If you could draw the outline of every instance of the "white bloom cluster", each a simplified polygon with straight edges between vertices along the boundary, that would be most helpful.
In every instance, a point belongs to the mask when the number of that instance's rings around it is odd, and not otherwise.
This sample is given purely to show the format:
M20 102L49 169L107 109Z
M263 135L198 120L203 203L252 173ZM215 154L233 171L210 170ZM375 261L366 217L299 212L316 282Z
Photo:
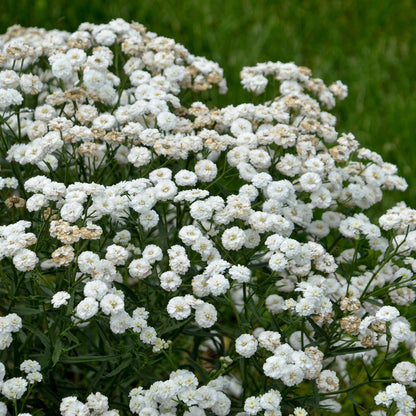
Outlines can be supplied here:
M169 379L165 381L158 381L154 383L146 390L141 387L135 388L129 392L130 400L130 409L132 413L143 415L156 415L160 414L171 415L177 415L177 408L179 404L185 404L188 409L183 415L190 416L205 415L205 409L210 411L217 416L225 416L229 414L231 405L231 401L224 392L230 388L230 379L225 377L220 377L212 380L206 385L199 386L198 378L191 371L179 369L171 373Z
M388 385L385 390L381 391L375 396L374 400L377 405L381 405L385 407L390 407L394 401L396 405L399 412L395 414L405 415L412 413L416 406L415 401L412 396L408 395L405 386L399 383L393 383Z
M43 378L41 371L40 373L41 367L38 361L28 359L21 363L20 370L25 373L25 377L13 377L5 380L6 368L4 364L0 362L0 391L5 398L16 403L16 401L22 398L29 388L29 384L33 385L33 384L41 382ZM0 414L5 415L7 414L7 408L5 403L1 402L0 409Z
M33 175L0 178L0 191L9 197L0 208L23 214L32 221L23 220L0 226L0 257L7 279L20 279L4 286L4 293L36 302L46 293L45 323L55 316L69 346L60 352L76 364L75 332L87 328L104 350L115 337L130 350L119 357L155 367L164 353L175 368L191 365L198 374L182 369L172 372L168 380L155 382L169 373L156 369L130 392L130 411L141 416L172 415L200 416L208 412L221 416L245 410L239 415L280 415L288 409L296 416L307 415L307 410L290 404L297 385L313 382L317 387L321 407L338 411L339 403L325 397L353 384L346 371L347 361L360 358L369 363L381 352L387 356L400 349L392 375L396 381L376 396L376 403L389 407L394 401L402 414L410 413L415 406L405 387L416 381L416 365L398 357L416 356L416 333L405 308L416 300L414 277L416 270L416 211L400 203L380 217L377 226L364 212L382 199L384 191L407 188L394 165L384 162L379 154L361 147L353 134L337 133L335 116L320 108L333 109L336 98L345 99L348 90L339 80L328 87L308 69L291 63L265 62L241 71L243 88L261 95L271 77L280 82L280 95L262 105L248 103L211 109L201 102L186 103L182 90L204 91L216 86L221 93L227 90L222 70L215 62L190 54L181 44L148 31L142 25L117 19L102 25L84 23L73 33L16 27L0 38L0 110L6 162L14 171ZM61 415L116 415L103 394L90 394L85 403L72 396L62 399ZM28 359L20 367L28 376L9 379L0 386L7 399L20 399L33 382L43 380L38 363ZM16 313L0 317L0 349L6 348L23 323ZM265 392L255 391L247 380L270 379ZM243 384L245 398L231 410L231 396L239 398ZM219 374L226 368L240 389ZM32 104L27 108L19 108L28 95ZM111 329L107 340L104 328L102 321ZM125 369L123 362L113 374Z
M95 414L105 416L117 416L120 414L118 410L109 410L108 397L99 392L89 394L87 398L86 403L81 402L76 396L69 396L62 399L59 410L62 416L68 416L76 414L79 415L86 415Z
M37 239L36 234L24 231L32 225L29 221L21 220L13 224L0 226L0 259L7 257L11 258L16 269L23 272L33 270L39 260L35 252L32 251L27 248L37 243Z
M3 350L9 347L12 342L13 338L12 337L12 333L18 332L22 327L22 320L20 316L15 313L11 313L7 315L0 317L0 350Z
M272 356L267 358L263 366L263 370L265 375L276 380L280 379L286 386L294 386L299 384L305 379L311 380L319 377L322 367L323 353L315 347L307 347L305 351L293 349L289 344L285 343L274 347Z

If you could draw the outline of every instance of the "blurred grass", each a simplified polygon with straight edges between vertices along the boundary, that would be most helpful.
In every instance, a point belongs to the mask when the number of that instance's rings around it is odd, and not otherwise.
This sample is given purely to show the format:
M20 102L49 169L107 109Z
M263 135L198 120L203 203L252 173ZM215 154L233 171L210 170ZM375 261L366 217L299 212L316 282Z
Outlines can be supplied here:
M291 61L311 68L314 75L323 78L327 84L339 79L349 86L349 97L332 111L338 118L338 131L352 131L362 145L382 154L384 160L397 164L401 175L409 182L409 189L404 193L388 193L381 208L385 209L401 199L416 207L416 98L415 94L416 46L416 9L412 0L290 0L142 0L138 1L106 0L73 0L69 2L60 0L0 0L0 33L4 32L8 26L18 23L24 26L35 26L74 31L81 22L104 23L115 17L138 21L159 34L173 38L187 47L191 53L215 60L224 68L230 91L225 97L213 95L212 100L214 105L236 104L253 99L239 87L239 72L242 67L265 61Z

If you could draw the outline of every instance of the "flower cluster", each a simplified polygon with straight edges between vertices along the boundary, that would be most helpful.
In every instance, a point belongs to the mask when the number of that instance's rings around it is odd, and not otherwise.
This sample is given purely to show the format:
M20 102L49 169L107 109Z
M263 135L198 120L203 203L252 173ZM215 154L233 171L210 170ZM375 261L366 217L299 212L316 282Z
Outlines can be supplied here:
M382 200L384 191L407 189L395 166L382 160L380 155L362 147L352 133L337 133L335 116L328 111L347 94L347 87L339 81L327 86L308 69L291 63L269 62L242 69L242 87L261 95L271 78L280 83L280 95L262 104L247 103L212 109L194 96L208 90L227 92L222 69L213 61L192 55L184 46L147 30L144 26L117 19L102 25L83 23L74 33L13 26L0 39L0 147L4 157L0 187L2 222L0 229L1 292L0 349L6 349L12 342L11 332L19 332L7 363L17 362L19 354L39 360L25 360L20 369L28 374L2 383L2 394L8 399L20 399L27 391L22 408L35 414L40 407L69 416L74 414L111 416L132 412L140 416L173 415L305 415L340 411L350 397L367 383L375 400L366 409L377 413L375 405L390 407L399 416L409 414L415 406L406 388L412 389L416 376L415 289L416 211L400 203L375 220L369 209ZM41 367L53 393L42 380Z
M16 401L22 399L26 392L30 393L33 388L35 383L40 383L43 379L42 373L40 371L41 367L38 361L27 359L20 364L20 371L26 374L23 376L5 379L6 369L3 363L0 363L0 387L3 397L15 403L15 409L17 409L16 405ZM7 406L4 402L0 402L0 415L5 416L8 414L8 410ZM27 400L23 400L24 403ZM19 414L23 416L23 413Z

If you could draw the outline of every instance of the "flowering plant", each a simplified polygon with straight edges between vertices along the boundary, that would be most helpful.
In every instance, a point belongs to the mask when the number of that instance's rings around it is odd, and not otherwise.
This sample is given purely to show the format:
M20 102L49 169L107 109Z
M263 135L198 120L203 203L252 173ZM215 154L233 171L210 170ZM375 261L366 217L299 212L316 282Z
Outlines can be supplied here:
M339 80L328 87L305 67L271 61L241 70L243 88L261 95L271 78L280 82L280 94L270 102L213 108L188 97L213 88L224 94L227 89L222 70L215 62L193 55L175 41L148 31L142 25L117 19L105 25L82 24L75 33L13 26L0 39L0 137L1 141L0 312L0 415L90 415L137 414L141 416L166 415L323 415L341 411L379 415L410 415L415 406L411 391L416 379L416 334L414 327L416 224L416 211L400 203L376 220L364 214L389 190L407 188L394 165L384 162L379 154L361 147L353 135L336 132L336 117L327 111L347 95L347 89ZM363 388L371 401L360 402Z

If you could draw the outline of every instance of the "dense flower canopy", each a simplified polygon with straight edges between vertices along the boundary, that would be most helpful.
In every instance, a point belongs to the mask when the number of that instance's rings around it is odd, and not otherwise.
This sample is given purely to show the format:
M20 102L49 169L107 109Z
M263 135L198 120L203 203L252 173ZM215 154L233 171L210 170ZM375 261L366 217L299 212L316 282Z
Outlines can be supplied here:
M415 405L409 392L416 378L416 336L411 305L416 297L413 278L416 268L416 211L400 203L376 220L364 212L381 200L385 191L407 189L395 166L360 145L352 133L337 133L335 116L328 111L347 96L347 87L338 81L328 86L308 69L291 63L269 62L243 68L241 75L243 88L262 95L271 79L279 81L279 95L269 102L213 108L190 97L212 88L223 94L228 88L218 63L191 54L184 46L147 30L143 25L116 19L105 25L82 24L75 33L13 26L0 39L0 122L2 159L0 249L1 268L0 347L2 354L0 416L14 407L16 413L83 415L139 414L143 415L291 415L322 414L348 407L345 394L367 383L356 380L354 363L361 359L367 369L363 379L374 388L374 402L367 407L377 415L386 414L375 405L393 408L398 416L410 414Z

